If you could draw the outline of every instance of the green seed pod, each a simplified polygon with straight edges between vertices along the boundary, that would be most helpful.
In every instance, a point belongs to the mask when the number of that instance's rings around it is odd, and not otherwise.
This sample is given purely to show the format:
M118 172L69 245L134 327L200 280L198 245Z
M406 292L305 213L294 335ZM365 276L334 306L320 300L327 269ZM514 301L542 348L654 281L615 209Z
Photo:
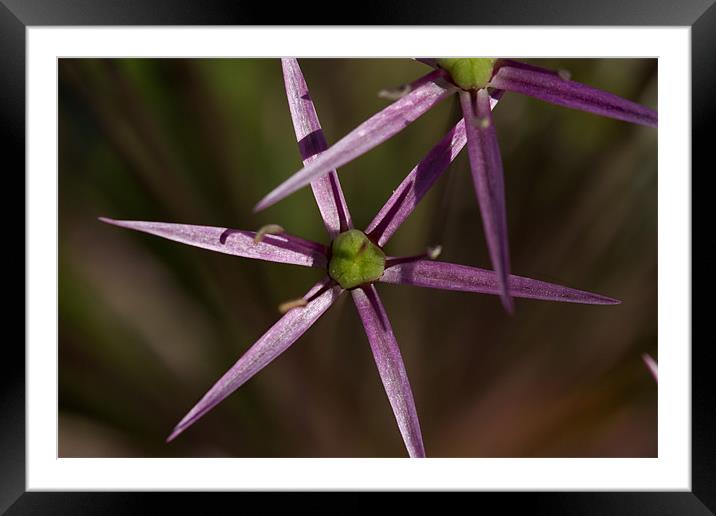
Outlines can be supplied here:
M464 90L477 90L485 87L491 78L496 59L492 58L442 58L437 60L440 67L449 73L454 83Z
M383 274L385 266L385 255L381 249L372 242L368 238L362 231L353 229L337 235L332 244L332 255L328 267L329 276L340 284L342 288L349 289L354 288L363 284L378 280Z

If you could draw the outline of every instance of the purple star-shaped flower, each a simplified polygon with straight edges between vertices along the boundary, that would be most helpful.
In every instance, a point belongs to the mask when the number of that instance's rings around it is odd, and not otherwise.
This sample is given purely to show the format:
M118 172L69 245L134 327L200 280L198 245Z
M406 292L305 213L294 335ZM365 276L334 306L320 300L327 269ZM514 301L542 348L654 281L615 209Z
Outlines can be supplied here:
M508 59L464 58L419 60L437 69L405 87L395 102L366 121L337 142L317 159L306 165L267 195L256 206L257 211L268 207L319 177L367 152L402 130L441 101L457 92L464 116L445 138L450 140L451 152L443 157L445 161L432 169L435 176L429 179L432 184L466 144L475 188L492 265L497 275L501 299L506 310L511 313L513 308L508 279L510 266L502 163L491 111L504 92L513 91L555 104L650 127L657 127L657 113L653 110L617 96L570 80L562 73Z
M436 250L429 250L425 255L401 258L386 257L381 248L408 216L439 173L461 148L456 128L444 138L409 174L364 232L355 229L335 170L313 180L311 186L331 242L331 247L285 234L279 226L268 227L256 232L201 226L153 222L115 220L102 218L104 222L140 231L201 248L244 257L324 269L328 273L300 299L284 305L285 313L219 380L174 428L167 440L171 441L287 349L345 292L350 292L364 326L379 373L410 457L425 457L419 422L411 389L398 345L374 282L404 284L441 289L494 294L500 294L500 281L494 272L467 266L435 261ZM327 145L303 76L296 59L283 59L282 63L290 111L304 164L308 165L317 160ZM619 302L607 297L522 277L510 275L507 279L510 294L517 297L588 304L614 304Z

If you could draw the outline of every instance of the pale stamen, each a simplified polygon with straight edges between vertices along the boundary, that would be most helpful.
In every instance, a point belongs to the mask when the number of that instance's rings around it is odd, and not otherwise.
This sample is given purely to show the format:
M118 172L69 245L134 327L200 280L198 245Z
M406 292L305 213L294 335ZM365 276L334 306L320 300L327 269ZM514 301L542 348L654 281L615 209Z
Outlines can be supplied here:
M410 84L403 84L396 88L381 89L378 93L378 97L384 99L394 101L399 99L403 97L412 91L412 88Z
M441 255L442 251L442 246L440 245L434 245L436 246L431 246L427 248L426 256L431 260L435 260Z
M260 228L256 233L253 240L256 245L261 242L267 234L275 235L276 234L280 234L285 231L283 227L279 225L275 224L269 224Z
M308 303L307 299L301 298L291 300L281 303L278 307L278 309L281 314L285 314L290 310L294 308L305 307Z

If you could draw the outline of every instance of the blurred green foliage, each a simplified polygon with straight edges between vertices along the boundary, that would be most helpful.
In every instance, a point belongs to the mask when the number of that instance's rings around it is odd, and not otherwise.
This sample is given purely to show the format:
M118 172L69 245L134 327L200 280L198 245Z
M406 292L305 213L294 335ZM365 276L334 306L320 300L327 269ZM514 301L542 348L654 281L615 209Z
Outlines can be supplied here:
M304 294L322 272L225 256L101 224L96 217L167 221L247 229L277 222L296 235L326 243L324 230L308 187L261 214L251 214L255 202L301 166L289 115L278 59L61 59L59 65L59 450L61 456L402 456L406 455L355 309L344 298L283 355L172 444L163 443L175 423L278 317L277 304ZM619 298L622 305L600 307L517 300L514 318L504 313L497 297L384 285L379 287L407 365L429 456L655 456L657 452L657 387L639 360L642 351L657 355L657 131L506 94L494 112L504 163L513 272ZM410 255L441 243L444 260L490 268L479 213L464 152L386 248L388 255ZM333 142L387 104L376 92L408 82L427 71L422 64L408 60L300 60L329 143ZM394 138L338 171L357 227L365 227L403 177L459 117L454 98L437 107ZM572 78L652 107L657 105L656 60L533 60L534 64L570 70Z

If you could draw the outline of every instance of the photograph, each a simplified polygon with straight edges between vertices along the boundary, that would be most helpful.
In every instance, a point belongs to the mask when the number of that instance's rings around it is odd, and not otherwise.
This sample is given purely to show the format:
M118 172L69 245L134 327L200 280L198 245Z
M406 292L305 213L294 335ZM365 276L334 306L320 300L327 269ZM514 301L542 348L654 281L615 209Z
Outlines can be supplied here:
M613 458L658 457L658 291L657 143L658 59L654 58L94 58L57 58L58 203L58 458L246 457L267 458Z

